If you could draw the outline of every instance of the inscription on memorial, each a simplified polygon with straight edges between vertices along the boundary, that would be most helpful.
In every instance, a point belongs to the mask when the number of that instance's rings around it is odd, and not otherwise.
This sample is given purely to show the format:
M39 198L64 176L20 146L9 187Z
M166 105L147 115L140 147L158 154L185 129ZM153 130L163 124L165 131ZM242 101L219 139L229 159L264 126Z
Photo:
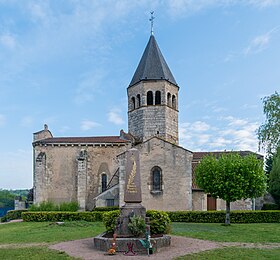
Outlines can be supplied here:
M139 152L137 149L131 148L126 154L126 179L124 189L124 201L126 202L137 203L141 203L142 200L141 195L141 186L140 173L139 156Z
M130 193L137 193L137 188L135 184L136 169L137 171L135 157L133 154L131 157L131 161L133 162L132 165L132 169L128 177L127 188L127 192Z

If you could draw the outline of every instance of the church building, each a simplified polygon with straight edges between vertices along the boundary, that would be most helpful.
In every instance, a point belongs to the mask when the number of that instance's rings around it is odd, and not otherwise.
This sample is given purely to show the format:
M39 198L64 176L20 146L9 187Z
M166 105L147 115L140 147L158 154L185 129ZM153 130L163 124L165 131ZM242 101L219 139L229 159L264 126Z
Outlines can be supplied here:
M91 210L95 207L106 206L122 206L124 202L124 191L126 158L128 149L136 148L139 152L142 198L142 205L148 209L169 211L184 210L207 210L210 203L218 210L225 207L223 201L214 199L215 203L193 183L193 169L196 163L203 157L203 153L194 153L180 146L178 135L178 113L179 87L160 50L153 34L151 34L147 45L137 68L127 89L128 101L128 134L121 130L119 136L67 137L54 137L46 124L42 131L34 133L33 147L34 153L34 203L40 203L44 201L52 201L56 203L75 201L79 203L81 210ZM251 209L250 201L244 201L235 208L242 209Z

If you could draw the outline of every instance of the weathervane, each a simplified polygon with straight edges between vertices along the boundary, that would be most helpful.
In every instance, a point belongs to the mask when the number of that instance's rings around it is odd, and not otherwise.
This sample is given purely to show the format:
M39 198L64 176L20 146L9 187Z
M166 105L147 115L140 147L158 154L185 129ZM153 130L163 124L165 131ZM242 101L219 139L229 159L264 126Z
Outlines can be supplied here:
M155 34L154 33L153 28L153 20L156 18L153 16L154 12L155 11L151 11L150 14L151 14L151 18L149 20L151 23L151 35Z

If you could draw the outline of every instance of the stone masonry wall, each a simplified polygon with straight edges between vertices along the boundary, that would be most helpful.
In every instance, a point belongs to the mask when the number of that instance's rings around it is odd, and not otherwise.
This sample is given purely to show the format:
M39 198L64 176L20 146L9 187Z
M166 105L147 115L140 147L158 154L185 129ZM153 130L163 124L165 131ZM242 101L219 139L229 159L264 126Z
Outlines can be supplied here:
M101 192L101 176L104 172L107 176L108 183L119 166L116 160L116 155L127 149L126 145L116 146L78 146L64 145L56 146L48 145L46 146L34 146L34 157L35 161L39 154L44 154L45 162L35 163L34 174L35 202L39 203L43 201L50 200L58 203L62 202L77 201L81 203L82 210L84 207L90 210L93 206L93 198ZM78 158L82 150L86 152L87 156L83 166L87 168L82 170L82 166L78 167L79 162Z
M192 210L192 194L191 185L192 181L191 174L191 169L192 153L182 148L165 141L158 138L151 138L153 139L136 146L140 153L140 170L142 189L142 205L148 209L152 209L168 211L185 210ZM162 171L162 192L156 194L152 192L151 169L156 166L160 167ZM124 204L123 200L124 188L124 173L125 157L123 154L119 156L120 174L120 205Z
M172 143L178 143L178 87L164 80L158 81L143 81L133 86L128 88L128 131L133 135L144 141L154 136L158 136ZM147 106L147 91L153 91L153 105ZM155 96L156 91L161 91L161 104L155 105ZM172 106L171 101L168 104L167 95L169 92L172 98L173 94L176 100L174 109ZM137 95L140 94L141 99L139 107ZM135 110L132 100L133 97L135 100Z

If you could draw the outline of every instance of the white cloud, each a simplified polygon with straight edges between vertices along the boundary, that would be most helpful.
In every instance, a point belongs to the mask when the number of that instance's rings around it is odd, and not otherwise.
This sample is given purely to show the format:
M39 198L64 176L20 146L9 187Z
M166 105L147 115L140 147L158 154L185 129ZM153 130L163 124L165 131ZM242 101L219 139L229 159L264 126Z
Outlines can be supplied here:
M105 72L101 70L96 70L98 71L93 71L86 73L82 76L81 82L79 84L78 88L76 89L76 93L75 97L74 102L79 105L89 102L93 101L96 98L98 98L98 96L102 91L102 84L105 80L106 74Z
M13 49L15 48L17 43L16 44L16 40L15 37L10 34L4 34L0 35L0 43L5 47L9 49Z
M278 25L277 27L275 27L271 30L261 35L256 36L244 50L244 54L247 55L252 54L256 54L261 52L268 48L269 42L270 44L272 34L278 31L279 27Z
M27 7L29 11L31 19L36 23L41 22L46 25L50 23L52 19L52 11L49 5L48 1L44 1L38 0L37 1L31 2L27 5Z
M280 5L280 1L278 0L247 0L243 1L239 0L168 0L168 8L170 15L174 17L175 18L178 16L189 15L195 13L196 13L205 9L214 8L218 8L229 7L238 5L249 6L260 8L267 8L275 6Z
M114 108L112 109L111 109L107 115L108 115L108 121L113 123L117 125L121 125L125 123L125 122L122 117L121 114L122 111L120 109Z
M226 116L228 117L221 117L222 121L223 120L229 121L229 126L243 126L247 124L248 122L246 120L237 118L230 116Z
M280 5L280 4L279 0L249 0L248 3L249 4L255 6L259 8L264 8Z
M228 116L226 117L221 117L218 122L220 124L214 126L206 122L198 121L191 123L186 123L180 124L179 131L179 136L181 144L188 149L195 151L202 151L225 150L246 150L257 151L258 147L258 142L256 134L256 130L258 127L258 122L250 122L249 120L240 118L236 118L232 116Z
M4 115L0 114L0 127L5 125L6 123L6 117Z
M87 131L93 128L101 126L102 125L98 123L93 121L87 120L83 120L81 123L81 130L86 131Z

